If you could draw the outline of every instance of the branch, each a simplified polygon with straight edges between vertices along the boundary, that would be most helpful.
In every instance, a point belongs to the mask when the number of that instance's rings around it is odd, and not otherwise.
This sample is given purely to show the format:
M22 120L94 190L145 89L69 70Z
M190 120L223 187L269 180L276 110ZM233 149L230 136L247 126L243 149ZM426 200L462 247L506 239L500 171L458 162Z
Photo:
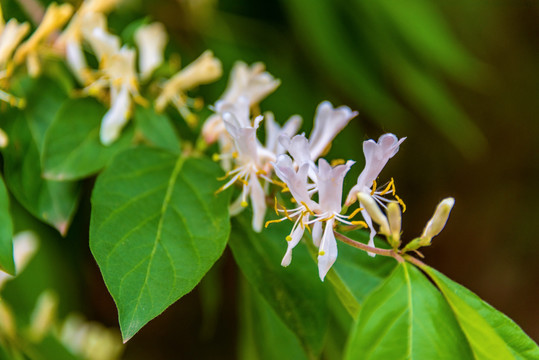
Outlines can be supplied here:
M334 231L336 238L349 245L360 249L368 252L383 256L391 257L395 258L399 262L404 262L403 257L398 254L392 249L382 249L369 246L362 243L349 238L341 233Z

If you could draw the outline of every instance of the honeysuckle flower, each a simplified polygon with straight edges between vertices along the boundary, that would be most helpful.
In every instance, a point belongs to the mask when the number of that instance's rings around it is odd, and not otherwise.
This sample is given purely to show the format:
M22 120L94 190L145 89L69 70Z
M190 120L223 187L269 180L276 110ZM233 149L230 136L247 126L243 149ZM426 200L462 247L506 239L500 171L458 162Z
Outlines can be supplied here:
M15 235L13 239L13 249L14 261L16 270L16 274L19 274L26 266L29 261L33 256L37 250L39 242L37 236L33 232L29 231L23 231ZM5 282L13 278L13 276L6 273L0 270L0 291L5 283Z
M313 224L313 243L319 248L318 259L319 276L322 281L337 258L337 247L333 229L337 221L349 225L355 225L355 222L349 221L347 216L340 214L342 207L342 187L345 176L355 161L348 161L344 164L333 167L324 159L319 159L317 168L315 166L316 176L314 186L308 180L312 164L307 162L301 163L295 171L296 166L288 155L281 155L274 165L275 173L286 185L298 206L292 210L282 209L278 212L284 212L286 216L280 219L271 221L272 222L296 218L290 234L286 239L288 241L287 250L280 265L288 266L291 261L293 248L298 244L302 237L306 227ZM311 198L314 191L318 191L318 202L314 202Z
M202 133L204 139L206 143L210 144L218 140L226 144L228 141L222 138L228 136L225 129L221 116L227 106L236 102L241 98L247 98L250 108L256 105L279 86L280 80L276 79L269 73L265 71L265 65L262 63L254 63L249 67L245 62L237 61L233 68L225 92L215 104L214 109L216 113L208 118L203 126Z
M85 0L70 20L66 28L58 38L55 44L57 48L65 51L66 61L68 65L73 72L77 79L82 84L87 85L92 81L91 72L88 66L82 49L83 33L88 34L95 27L106 29L106 19L102 15L112 9L120 0Z
M357 183L350 191L347 197L346 205L350 205L356 201L359 192L371 193L374 198L380 202L389 200L381 197L392 190L394 194L393 181L384 189L380 191L372 188L381 171L387 163L389 159L393 157L399 150L399 146L406 138L399 139L393 134L388 133L381 136L376 143L373 139L363 142L363 148L365 159L365 166L358 178ZM374 236L377 234L372 224L370 213L365 210L361 210L361 213L370 230L370 235L369 246L374 246ZM363 207L364 203L360 203L360 207ZM397 200L400 200L395 194Z
M222 66L220 60L215 58L212 51L207 50L198 58L167 81L163 86L162 92L155 101L155 107L157 111L163 111L169 103L174 105L182 115L185 113L187 104L185 92L197 86L210 83L218 79L222 74ZM188 122L192 122L192 117L184 116Z
M30 29L29 23L24 23L20 24L16 19L10 19L5 25L1 12L1 6L0 8L0 80L8 77L10 72L12 56L16 48ZM23 100L16 97L0 88L0 100L7 102L11 105L20 107L24 104Z
M101 67L108 59L116 54L120 51L121 43L121 39L116 35L110 33L107 28L107 21L105 15L101 13L90 13L81 19L82 23L80 29L84 39L89 44L97 58Z
M275 121L273 113L267 111L264 115L265 123L266 137L265 148L277 155L283 154L285 151L285 147L280 143L279 138L282 137L289 138L295 135L300 127L302 122L302 118L298 115L294 115L289 118L282 127Z
M55 31L62 27L69 19L73 12L73 7L69 4L56 5L58 4L52 2L48 7L40 24L34 33L22 44L18 48L14 56L14 63L19 64L26 60L28 70L31 76L37 76L40 71L40 66L38 56L39 46Z
M351 119L357 116L357 112L345 106L334 109L332 105L329 101L324 101L318 105L315 116L313 129L308 140L302 135L291 138L285 134L280 136L279 141L284 148L291 154L295 161L296 165L300 166L305 163L311 163L314 170L314 163L342 129L346 126ZM314 180L315 175L311 169L310 176Z
M237 167L226 175L232 178L224 185L220 188L223 190L227 188L237 181L239 181L243 184L241 194L231 207L231 213L235 214L248 205L247 198L249 195L253 209L253 213L252 226L255 231L260 232L263 224L266 210L266 206L265 193L259 179L261 177L270 180L264 174L263 166L269 160L274 160L271 153L260 151L261 147L256 137L256 131L263 117L259 116L254 119L253 126L242 126L240 122L232 113L228 112L223 115L226 128L234 140L235 145L237 152L234 156ZM266 160L264 156L271 156Z
M111 56L105 61L102 78L95 83L100 84L106 83L110 89L110 108L103 118L100 133L100 139L104 145L109 145L119 137L121 130L127 122L131 114L132 99L144 103L138 92L138 83L135 70L135 50L123 46L118 53Z
M337 135L348 123L353 118L359 114L355 111L352 111L348 106L341 106L337 108L333 108L332 104L328 101L320 103L316 111L313 129L309 137L309 143L311 159L315 160L319 158Z
M148 79L156 68L160 66L163 63L164 51L168 38L164 25L156 21L155 23L144 25L137 29L134 36L135 42L139 51L139 66L140 76L142 80Z
M11 59L13 53L24 37L30 29L29 23L20 23L15 19L10 19L5 25L3 20L0 15L0 22L1 20L0 29L0 70L4 71L8 63Z

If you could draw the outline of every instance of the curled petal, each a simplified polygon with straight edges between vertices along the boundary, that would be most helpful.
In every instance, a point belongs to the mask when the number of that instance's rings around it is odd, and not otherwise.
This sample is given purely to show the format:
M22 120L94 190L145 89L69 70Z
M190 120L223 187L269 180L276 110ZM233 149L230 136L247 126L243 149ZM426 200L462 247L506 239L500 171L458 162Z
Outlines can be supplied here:
M354 161L347 161L346 164L336 166L332 168L328 162L322 158L318 162L317 185L318 185L319 201L320 207L326 211L333 213L340 213L342 206L342 190L344 178L346 174L354 163Z
M136 31L134 36L136 44L139 50L139 68L142 80L149 78L153 71L162 64L163 60L164 51L168 38L164 25L158 22L142 26Z
M327 101L324 101L318 106L315 117L314 126L309 141L311 157L312 161L318 159L336 136L348 123L351 119L357 116L357 112L353 111L348 107L344 106L334 109L331 103Z
M118 138L122 129L128 121L128 116L130 112L131 101L127 87L123 87L109 110L103 118L100 131L100 136L101 142L105 145L110 145Z
M249 184L250 190L250 196L253 212L252 224L253 228L256 232L260 232L262 229L264 221L267 206L266 205L266 200L264 191L258 179L255 174L252 174L250 178Z
M292 252L293 248L297 245L303 236L305 229L301 226L297 226L291 235L291 238L288 238L287 250L282 260L281 264L284 268L285 267L289 266L292 259Z
M337 247L336 240L333 231L333 219L326 222L322 240L319 249L318 261L319 275L320 279L323 281L327 273L330 269L336 260L338 252Z

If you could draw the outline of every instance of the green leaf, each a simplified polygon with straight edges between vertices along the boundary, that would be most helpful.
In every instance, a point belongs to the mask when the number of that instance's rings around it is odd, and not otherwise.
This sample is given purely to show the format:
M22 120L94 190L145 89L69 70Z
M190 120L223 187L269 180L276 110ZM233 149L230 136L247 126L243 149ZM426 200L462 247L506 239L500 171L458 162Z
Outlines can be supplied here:
M135 121L137 129L137 135L142 136L147 143L153 147L164 149L176 154L179 154L181 149L179 139L176 133L176 130L167 115L159 114L152 108L137 107L135 114Z
M321 351L328 322L328 316L325 290L322 283L319 279L317 267L306 250L305 246L297 246L294 250L292 264L287 268L283 268L280 264L286 249L285 237L290 231L291 224L283 223L272 225L260 233L255 233L251 228L251 222L247 215L237 217L234 223L234 231L229 242L234 257L241 270L251 285L261 294L287 327L298 337L308 354L315 357Z
M426 266L422 268L432 279L442 292L453 311L463 331L466 335L476 358L481 359L539 359L539 346L524 333L520 327L509 318L495 309L469 290L448 278L444 275L432 268Z
M226 245L230 229L228 210L229 198L227 194L214 195L220 184L216 178L222 173L217 165L209 160L200 158L179 157L161 150L142 147L127 150L117 156L98 178L92 196L92 209L90 229L90 247L99 266L106 284L118 308L120 326L124 340L128 340L149 321L165 310L168 306L193 289L221 255Z
M15 268L13 254L13 226L9 206L9 197L3 180L0 176L0 270L1 270L15 276Z
M361 305L369 294L384 282L387 277L391 274L397 263L394 259L381 256L371 257L365 252L344 244L339 244L339 251L338 258L334 265L332 270L328 273L327 277L329 281L333 286L336 294L345 308L352 317L356 319ZM357 231L353 233L355 239L360 240L366 243L369 237L365 231ZM388 245L376 239L376 247L383 247ZM313 253L317 254L317 250Z
M275 311L258 292L248 285L244 281L241 294L241 305L240 309L243 320L241 331L242 331L240 347L243 351L242 359L249 360L257 359L262 360L287 359L304 360L308 359L298 339L295 335L282 321Z
M81 98L66 101L59 110L46 134L42 158L42 162L44 170L44 176L49 179L58 180L73 180L86 177L99 171L106 165L115 154L129 146L132 138L132 131L126 130L118 140L109 146L104 146L100 141L99 134L102 119L107 110L103 105L93 98Z
M45 78L23 80L15 88L20 96L25 96L27 103L26 108L21 110L15 109L5 114L5 128L10 140L9 145L3 150L4 156L4 167L6 184L15 197L30 213L57 228L61 233L65 235L78 201L79 187L77 183L51 181L43 178L40 159L44 141L45 133L67 96L61 88L52 80Z
M361 310L348 342L345 359L463 359L473 359L473 355L466 339L453 315L451 309L441 294L417 268L403 262L394 271L381 287L369 296Z

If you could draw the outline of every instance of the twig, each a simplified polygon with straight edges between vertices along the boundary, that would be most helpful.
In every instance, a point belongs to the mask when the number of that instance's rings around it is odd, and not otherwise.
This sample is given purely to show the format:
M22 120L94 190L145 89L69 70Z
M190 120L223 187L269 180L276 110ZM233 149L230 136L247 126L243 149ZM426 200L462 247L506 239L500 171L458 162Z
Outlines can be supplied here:
M382 249L369 246L357 241L351 239L344 235L334 231L336 238L349 245L360 249L368 252L383 256L391 257L395 258L399 262L404 262L404 258L391 249Z

